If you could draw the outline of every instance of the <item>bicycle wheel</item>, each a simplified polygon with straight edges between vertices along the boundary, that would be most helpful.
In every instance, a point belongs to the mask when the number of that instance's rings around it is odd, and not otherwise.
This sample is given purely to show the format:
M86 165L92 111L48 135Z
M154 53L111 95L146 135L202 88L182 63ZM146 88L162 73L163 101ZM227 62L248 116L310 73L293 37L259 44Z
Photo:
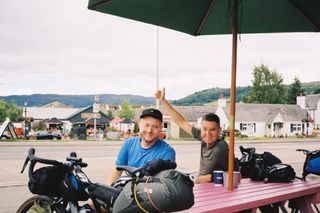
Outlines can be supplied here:
M46 203L50 204L51 210L52 213L66 213L66 211L63 207L63 206L59 204L51 205L53 204L53 200L51 197L47 196L46 196L36 195L38 196L34 196L28 199L18 208L17 213L27 213L28 210L33 206L36 201L38 201L41 203Z

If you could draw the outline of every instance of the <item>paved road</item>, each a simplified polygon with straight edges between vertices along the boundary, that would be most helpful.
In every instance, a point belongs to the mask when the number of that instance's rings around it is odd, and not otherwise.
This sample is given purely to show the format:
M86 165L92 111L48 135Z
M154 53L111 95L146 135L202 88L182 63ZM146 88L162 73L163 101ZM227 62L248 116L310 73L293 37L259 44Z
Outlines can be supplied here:
M39 157L50 158L63 161L70 151L76 151L82 159L90 165L83 170L93 182L105 182L116 156L122 142L104 142L44 142L30 143L26 142L12 143L0 143L0 208L0 213L15 212L20 203L32 195L27 188L27 173L20 174L21 168L27 152L28 148L32 147L36 147L36 153ZM319 141L289 142L291 141L281 142L247 142L243 141L237 142L235 149L235 154L237 157L241 156L238 148L241 144L246 147L256 147L258 152L269 151L279 157L283 162L291 164L295 169L298 174L301 173L302 164L304 160L304 155L295 151L298 147L312 150L316 149L320 149L320 141ZM199 154L200 148L198 142L188 141L190 142L176 141L171 143L176 150L178 169L184 171L197 171L199 163Z

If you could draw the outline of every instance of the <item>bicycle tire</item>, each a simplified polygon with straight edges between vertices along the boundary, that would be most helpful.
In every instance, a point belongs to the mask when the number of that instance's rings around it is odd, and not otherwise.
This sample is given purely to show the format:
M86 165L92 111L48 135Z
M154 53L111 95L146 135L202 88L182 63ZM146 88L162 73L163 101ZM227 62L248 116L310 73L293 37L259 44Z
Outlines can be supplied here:
M37 195L28 199L20 205L20 206L17 211L17 213L27 213L28 210L33 206L36 201L46 202L50 204L50 206L53 202L53 200L52 198L48 196ZM57 204L59 205L54 205L53 209L51 206L51 209L52 213L66 213L66 210L62 207L64 206Z

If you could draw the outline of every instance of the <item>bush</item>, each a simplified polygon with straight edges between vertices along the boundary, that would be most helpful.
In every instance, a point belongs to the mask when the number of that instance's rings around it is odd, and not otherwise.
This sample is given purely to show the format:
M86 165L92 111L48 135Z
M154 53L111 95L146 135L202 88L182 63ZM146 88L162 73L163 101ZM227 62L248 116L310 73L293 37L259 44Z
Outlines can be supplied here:
M109 129L108 127L108 132L119 132L119 130L118 129L114 127L110 127Z

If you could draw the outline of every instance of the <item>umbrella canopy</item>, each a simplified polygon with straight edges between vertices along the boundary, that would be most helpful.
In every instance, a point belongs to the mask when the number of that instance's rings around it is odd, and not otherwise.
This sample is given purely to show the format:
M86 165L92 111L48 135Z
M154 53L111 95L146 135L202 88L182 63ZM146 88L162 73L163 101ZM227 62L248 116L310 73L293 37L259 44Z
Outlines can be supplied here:
M232 34L232 0L134 0L89 0L88 8L94 10L118 16L152 24L194 35L227 34ZM320 12L320 2L317 0L237 0L238 6L238 28L241 33L258 33L281 32L306 32L319 31Z
M93 0L89 0L88 8L93 10L147 23L171 29L193 35L232 34L232 68L230 96L230 120L229 169L228 189L232 191L234 146L235 106L236 80L237 48L237 39L238 31L241 33L265 33L288 32L320 32L320 0L174 0Z

